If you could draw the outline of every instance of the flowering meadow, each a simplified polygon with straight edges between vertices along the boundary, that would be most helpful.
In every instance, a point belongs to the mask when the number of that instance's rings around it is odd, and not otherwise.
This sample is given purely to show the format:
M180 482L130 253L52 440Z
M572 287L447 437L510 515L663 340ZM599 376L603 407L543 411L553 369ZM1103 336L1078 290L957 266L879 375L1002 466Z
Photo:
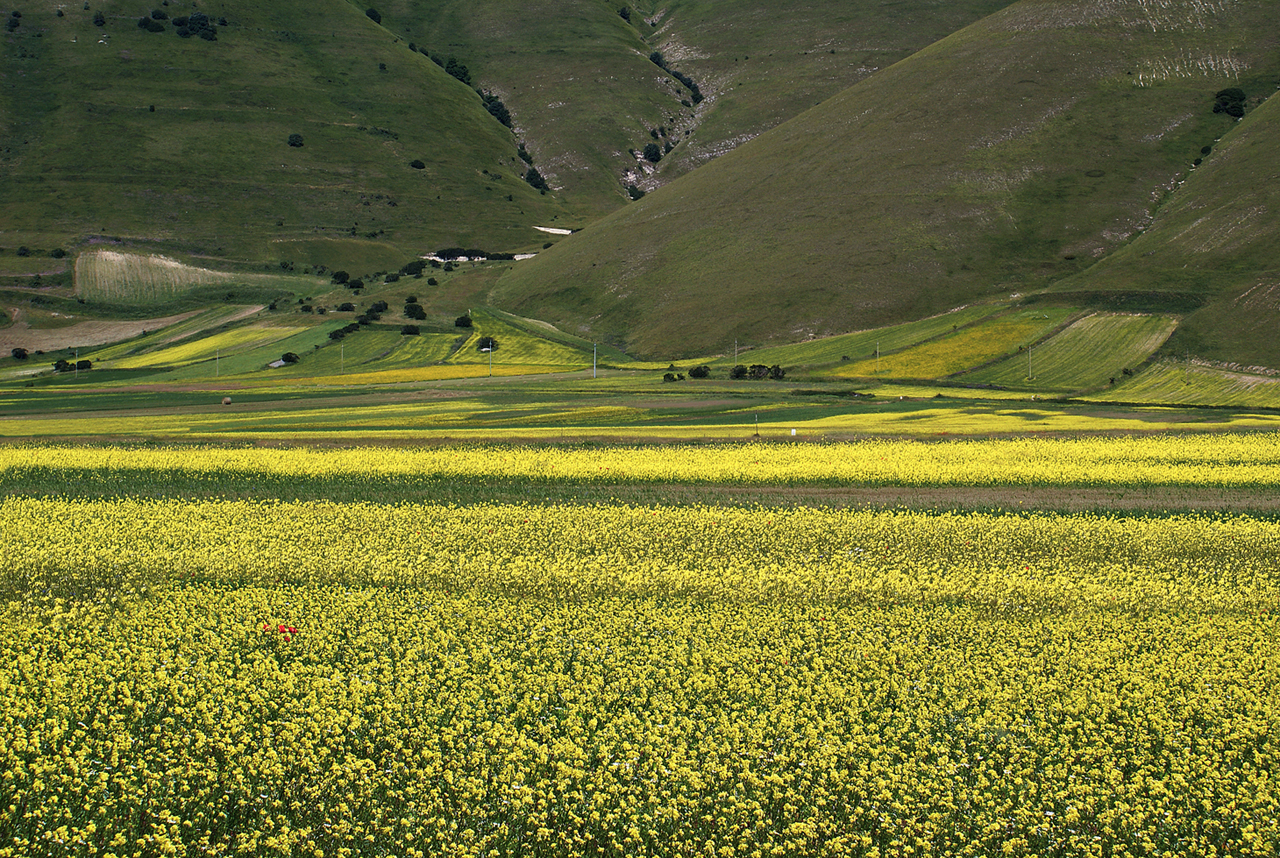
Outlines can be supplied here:
M1280 521L1243 515L972 512L748 505L390 500L377 492L399 480L604 481L839 483L863 478L903 484L1036 484L1206 485L1263 492L1280 484L1280 459L1269 436L1229 436L810 446L282 451L179 448L0 448L0 856L344 856L1275 855L1280 849ZM281 499L176 495L172 486L252 482L255 475ZM331 500L324 493L371 477L365 498ZM75 493L31 491L62 476Z

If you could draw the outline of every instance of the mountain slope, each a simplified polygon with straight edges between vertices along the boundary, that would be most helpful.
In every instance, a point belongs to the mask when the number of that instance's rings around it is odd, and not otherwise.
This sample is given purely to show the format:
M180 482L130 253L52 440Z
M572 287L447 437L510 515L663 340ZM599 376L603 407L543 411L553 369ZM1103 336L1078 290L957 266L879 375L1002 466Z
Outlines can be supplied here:
M806 113L593 225L507 275L492 296L497 304L587 332L642 354L698 354L746 342L791 340L919 318L981 297L1039 289L1090 266L1148 226L1158 203L1188 172L1192 159L1235 125L1231 116L1213 112L1215 91L1241 85L1254 103L1273 90L1278 67L1271 4L1262 0L1232 2L1117 0L1022 0L850 88Z
M760 0L674 0L666 3L589 0L494 0L481 4L459 0L390 0L378 4L384 26L442 60L452 57L466 66L476 85L499 95L512 113L515 126L545 176L585 218L607 213L625 202L628 183L649 190L696 167L1007 3L1011 0L909 0L888 5L876 0L819 0L803 4ZM666 154L655 164L641 156L646 144L658 145ZM664 55L665 70L649 60L654 50ZM697 87L701 102L676 75L683 75Z
M180 37L172 19L156 22L163 32L150 32L137 26L151 6L117 0L86 9L79 4L28 10L0 40L0 243L50 247L98 234L245 259L288 259L274 244L300 238L329 237L388 242L412 253L456 244L504 252L540 243L532 226L558 217L562 205L526 184L513 135L487 112L478 95L349 3L288 0L265 5L239 0L204 4L217 38Z

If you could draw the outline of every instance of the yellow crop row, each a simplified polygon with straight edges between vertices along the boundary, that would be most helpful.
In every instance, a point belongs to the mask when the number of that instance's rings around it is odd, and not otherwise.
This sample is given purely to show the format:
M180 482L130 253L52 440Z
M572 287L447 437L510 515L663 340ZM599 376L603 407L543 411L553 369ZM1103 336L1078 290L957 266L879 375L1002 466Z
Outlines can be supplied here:
M1055 439L971 440L927 444L909 441L868 441L836 444L764 445L737 444L576 448L564 447L461 446L418 449L359 448L334 450L237 448L12 446L0 448L0 479L15 479L37 470L84 471L178 471L209 476L261 473L281 477L358 480L373 477L469 479L487 477L604 482L645 481L770 484L831 483L862 485L1055 485L1067 486L1150 485L1269 487L1280 485L1280 447L1272 433Z

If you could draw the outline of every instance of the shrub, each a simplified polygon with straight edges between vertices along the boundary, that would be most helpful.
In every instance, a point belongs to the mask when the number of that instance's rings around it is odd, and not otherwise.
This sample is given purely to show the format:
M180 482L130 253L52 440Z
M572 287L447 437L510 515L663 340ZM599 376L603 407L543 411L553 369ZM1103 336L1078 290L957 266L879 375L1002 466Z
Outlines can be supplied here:
M390 284L398 282L401 276L397 273L391 273L384 276L384 283Z
M730 372L730 379L741 379L747 377L748 373L748 368L744 365L739 364L734 366Z
M425 168L425 164L422 160L418 159L413 159L409 164L410 167L417 170L421 170Z
M168 20L169 16L163 10L157 9L153 9L150 14L150 17L155 20L160 21Z
M11 350L12 357L17 360L26 360L29 354L27 349L20 347L16 347Z
M689 377L696 379L704 379L710 377L710 368L704 364L691 369L689 373Z
M437 278L429 277L427 280L427 286L438 286L439 284Z
M420 328L416 325L407 324L401 327L401 335L420 335Z
M339 285L347 283L350 277L349 273L343 270L337 270L332 273L331 278L332 282Z
M647 160L653 163L659 162L663 155L662 148L656 143L652 142L645 145L643 152L643 157Z
M444 66L445 71L463 83L469 85L471 84L471 79L469 71L466 65L458 62L454 57L450 56L447 60Z
M288 135L287 142L290 147L301 148L304 144L302 135L297 133Z
M491 336L481 336L477 342L477 350L483 352L492 352L497 350L499 346L498 341Z
M407 318L419 321L426 320L426 313L420 304L414 303L412 304L406 304L404 310L404 314Z
M749 377L757 380L767 378L769 374L769 367L764 365L754 364L749 367Z
M290 352L286 352L281 357L281 361L287 364L295 364L299 362L299 357L296 353Z
M403 300L407 304L414 304L419 303L416 295L409 295Z
M630 8L623 6L618 11L619 16L625 21L629 22L630 24L631 18Z
M769 368L769 378L773 380L781 380L785 375L785 370L778 365L774 365Z
M354 312L355 308L354 304L350 302L345 302L340 304L336 309L341 312Z
M427 264L424 260L419 259L410 262L401 267L400 272L403 275L414 276L422 273Z
M510 113L501 100L497 97L486 91L478 91L485 105L488 112L504 126L511 128L512 124Z
M473 319L468 315L459 316L455 321L455 326L461 328L473 328Z
M675 382L677 379L677 375L671 372L666 372L663 377L663 383Z
M1222 89L1215 94L1214 113L1223 113L1236 118L1244 116L1244 105L1246 98L1245 92L1237 87Z
M92 367L92 361L88 359L79 359L73 367L78 370L90 370Z
M370 308L370 311L374 313L381 313L385 312L390 308L387 302L383 300L378 300L373 303Z
M365 11L366 16L377 24L381 23L382 18L380 14L376 9L371 7Z
M53 366L54 370L59 373L69 371L74 369L74 367L71 363L64 359L58 359Z
M347 288L354 290L358 290L363 288L364 284L361 279L349 279L346 284Z
M532 166L533 162L533 158L527 150L525 145L522 141L518 146L518 156L528 165Z
M330 339L336 341L340 340L344 338L346 334L343 329L336 329L338 330L331 331L328 335Z
M94 13L93 22L96 27L104 27L106 22L104 14L100 11Z

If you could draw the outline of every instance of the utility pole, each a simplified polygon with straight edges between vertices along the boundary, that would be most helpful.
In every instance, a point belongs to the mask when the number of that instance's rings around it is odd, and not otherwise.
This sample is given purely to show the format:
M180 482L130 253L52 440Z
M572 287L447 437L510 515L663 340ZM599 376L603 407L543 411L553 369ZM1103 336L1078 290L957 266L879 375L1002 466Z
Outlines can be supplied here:
M1028 380L1031 380L1033 378L1032 371L1032 346L1029 344L1027 348L1028 366Z
M344 344L340 343L340 374L344 372L345 362Z
M878 374L880 371L880 343L881 342L877 341L876 348L876 373Z
M593 379L597 378L597 344L593 342Z
M215 353L215 377L219 377L220 373L220 349L217 349Z
M75 369L75 378L78 379L79 360L78 357L78 346L75 351L76 364Z

